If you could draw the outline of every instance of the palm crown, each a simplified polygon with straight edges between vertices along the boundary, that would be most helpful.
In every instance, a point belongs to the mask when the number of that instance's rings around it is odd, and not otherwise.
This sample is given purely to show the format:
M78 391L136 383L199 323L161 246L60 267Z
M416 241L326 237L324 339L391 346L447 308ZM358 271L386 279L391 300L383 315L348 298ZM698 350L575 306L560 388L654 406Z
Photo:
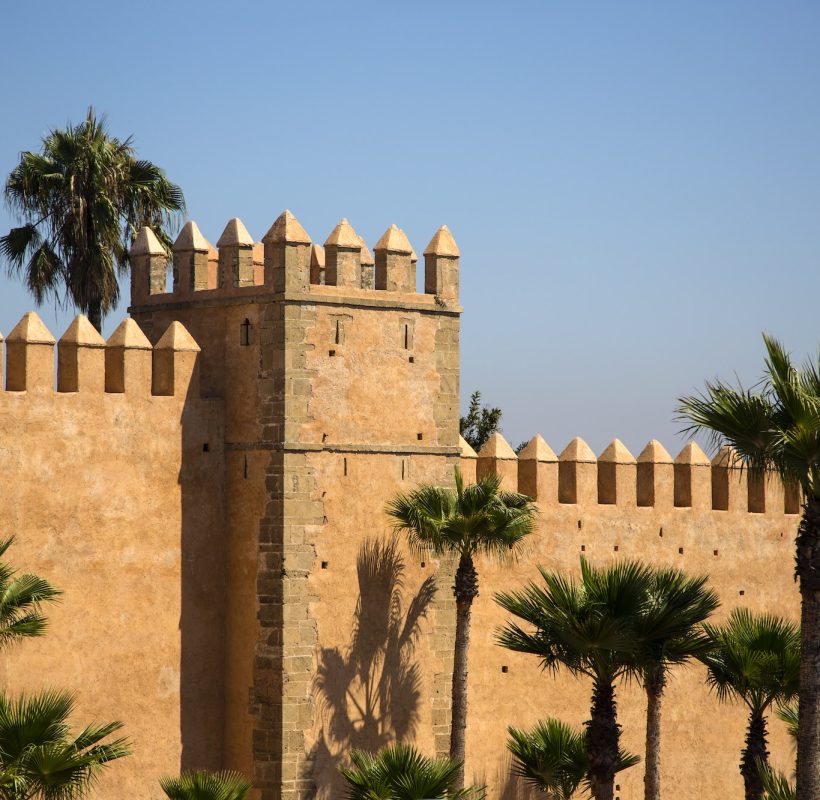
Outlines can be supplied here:
M151 226L169 249L170 241L164 230L176 214L184 210L184 199L180 188L169 181L162 170L151 162L137 158L131 140L122 141L109 135L104 118L97 118L91 108L84 123L52 131L43 139L41 153L25 152L6 180L5 195L8 205L23 222L0 239L0 252L7 260L11 272L21 274L39 305L49 296L67 299L88 315L99 330L102 316L116 305L119 295L116 271L128 269L128 248L139 227Z
M407 495L399 495L388 504L387 513L396 520L396 528L408 532L411 545L432 549L437 553L454 552L469 556L485 553L502 555L509 552L532 531L535 508L529 498L524 495L500 490L501 478L495 475L483 477L474 484L465 486L460 470L455 469L455 489L425 484Z

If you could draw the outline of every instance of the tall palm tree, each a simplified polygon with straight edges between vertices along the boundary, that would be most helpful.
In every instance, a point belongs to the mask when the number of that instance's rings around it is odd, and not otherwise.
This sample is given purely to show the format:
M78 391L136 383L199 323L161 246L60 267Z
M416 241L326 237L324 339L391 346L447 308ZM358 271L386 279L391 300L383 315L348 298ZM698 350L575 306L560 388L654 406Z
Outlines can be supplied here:
M764 800L796 800L796 789L787 776L767 765L760 765L760 772L764 790ZM789 735L796 741L798 733L799 718L798 713L798 706L796 702L792 702L780 707L777 712L777 716L786 724Z
M447 757L432 759L424 757L411 745L399 743L381 750L374 754L356 750L350 753L353 768L340 767L340 771L347 785L347 800L424 800L428 798L441 798L445 800L482 800L485 792L475 787L463 788L458 785L460 764Z
M642 667L641 652L642 645L635 632L635 623L642 611L652 579L652 570L638 562L621 562L602 568L593 568L582 556L580 581L558 572L549 572L539 567L543 584L530 583L520 591L495 595L497 602L517 619L507 623L497 634L498 644L511 650L538 656L544 669L556 672L563 666L573 674L590 678L593 684L590 719L586 722L585 745L589 761L588 780L591 793L596 800L612 800L614 780L620 757L620 727L617 722L615 683L622 677L639 675Z
M721 604L716 593L707 587L708 577L690 577L677 569L659 569L652 572L646 600L635 623L637 636L642 643L644 663L642 673L642 679L647 697L647 723L646 727L645 800L660 800L660 747L662 699L670 668L706 654L712 643L700 627Z
M707 432L716 446L728 444L734 448L742 465L759 475L767 471L777 475L786 482L800 486L805 500L796 543L796 576L800 584L802 608L801 613L800 725L797 746L797 800L817 800L820 796L820 356L798 370L781 344L772 337L763 335L767 353L764 379L755 389L735 388L721 381L707 383L703 394L680 398L678 410L680 419L690 424L688 430Z
M122 738L107 742L102 741L123 727L120 722L88 726L76 736L69 734L68 719L74 708L74 696L63 692L46 691L32 696L22 696L14 701L0 692L0 799L10 800L75 800L88 792L103 768L113 760L126 756L130 751L128 742Z
M467 676L471 610L474 599L478 596L478 577L473 558L479 554L508 556L533 529L537 507L526 496L501 490L499 476L488 476L471 485L465 486L460 470L455 468L455 489L424 485L406 495L400 494L388 504L387 513L394 519L396 530L408 532L412 547L430 548L438 554L455 554L459 559L453 589L456 602L456 622L453 677L450 757L459 764L458 787L464 786L465 735L467 712Z
M46 619L42 612L42 604L56 601L60 593L45 580L35 575L29 574L17 575L13 567L1 559L0 562L0 649L22 638L35 637L43 634L46 626ZM3 558L14 541L14 536L0 541L0 559Z
M584 734L558 719L549 718L540 722L531 730L523 730L510 727L507 747L513 756L513 771L538 791L547 794L556 800L570 800L582 784L589 790L589 758L586 750ZM621 752L615 769L616 773L638 764L641 758L627 752Z
M119 296L117 268L122 275L128 268L128 248L140 226L151 226L169 248L167 228L184 209L184 197L179 187L169 181L161 169L149 161L138 159L130 138L122 141L109 134L104 116L98 118L91 107L84 122L54 130L43 138L40 152L22 152L20 161L7 178L4 191L7 203L22 223L0 239L0 252L7 259L10 273L21 274L38 305L50 296L72 302L100 331L103 316L116 306Z
M165 777L160 780L160 786L167 797L171 800L243 800L252 786L240 773L227 771L217 772L197 771L183 773L178 777Z
M745 703L749 713L747 732L740 767L744 782L746 800L759 800L765 794L760 772L768 767L766 712L773 706L789 702L797 696L800 676L800 631L795 624L771 614L754 615L747 609L733 609L726 624L722 626L704 625L705 629L712 642L712 648L702 659L708 669L708 684L722 700L735 699Z

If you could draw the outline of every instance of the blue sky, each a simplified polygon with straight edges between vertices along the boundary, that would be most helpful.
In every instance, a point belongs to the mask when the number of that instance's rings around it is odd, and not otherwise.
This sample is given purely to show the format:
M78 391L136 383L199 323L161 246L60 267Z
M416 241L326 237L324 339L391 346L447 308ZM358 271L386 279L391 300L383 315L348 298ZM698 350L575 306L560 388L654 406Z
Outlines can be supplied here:
M76 2L7 3L3 10L4 43L0 53L0 174L7 175L23 149L34 149L48 128L81 119L89 103L107 114L114 134L133 137L141 155L160 164L185 191L190 215L214 243L228 218L239 215L258 239L282 209L290 207L316 241L322 242L342 215L372 244L392 221L404 228L419 253L440 223L448 223L462 249L462 395L476 388L504 411L503 430L513 445L539 431L558 452L575 435L583 436L598 453L617 435L637 454L649 438L660 438L674 454L680 445L673 413L676 398L717 375L753 381L760 375L763 329L779 336L800 357L820 344L820 4L812 2L486 2L342 3ZM0 330L6 333L32 304L19 283L0 276ZM59 336L72 314L49 306L40 313ZM109 330L124 313L126 303L107 321ZM2 208L0 226L4 232L13 222Z

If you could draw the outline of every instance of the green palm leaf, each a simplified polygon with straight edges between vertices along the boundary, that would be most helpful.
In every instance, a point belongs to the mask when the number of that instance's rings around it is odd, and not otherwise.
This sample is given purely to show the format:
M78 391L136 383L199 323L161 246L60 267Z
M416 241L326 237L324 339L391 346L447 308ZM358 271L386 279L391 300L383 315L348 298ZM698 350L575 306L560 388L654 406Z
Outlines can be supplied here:
M240 773L228 771L216 772L198 771L184 773L178 777L166 777L160 780L160 785L163 791L170 800L242 800L252 786Z

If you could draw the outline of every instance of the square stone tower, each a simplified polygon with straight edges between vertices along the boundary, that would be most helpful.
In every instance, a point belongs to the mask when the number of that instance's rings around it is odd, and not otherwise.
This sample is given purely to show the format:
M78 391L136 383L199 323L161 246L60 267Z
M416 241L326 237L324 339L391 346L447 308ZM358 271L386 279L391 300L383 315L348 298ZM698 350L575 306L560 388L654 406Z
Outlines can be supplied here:
M202 393L223 398L225 409L224 483L226 518L225 652L213 656L224 660L223 759L217 767L237 769L252 777L263 798L302 798L314 793L319 730L315 688L318 649L347 638L356 601L356 554L363 541L390 528L383 510L389 496L420 481L449 482L459 457L459 250L446 226L438 230L425 251L424 293L416 293L416 256L403 231L392 225L374 247L375 258L345 218L336 226L322 247L314 243L291 213L286 210L257 244L239 219L230 220L214 250L193 221L186 224L173 247L173 289L166 291L167 257L153 234L144 228L132 249L132 315L153 344L171 321L180 320L199 344ZM445 641L433 656L433 704L427 733L436 749L445 749L450 648ZM450 625L444 606L437 625Z

